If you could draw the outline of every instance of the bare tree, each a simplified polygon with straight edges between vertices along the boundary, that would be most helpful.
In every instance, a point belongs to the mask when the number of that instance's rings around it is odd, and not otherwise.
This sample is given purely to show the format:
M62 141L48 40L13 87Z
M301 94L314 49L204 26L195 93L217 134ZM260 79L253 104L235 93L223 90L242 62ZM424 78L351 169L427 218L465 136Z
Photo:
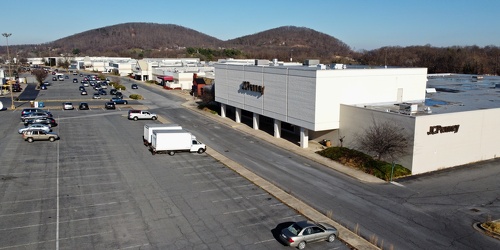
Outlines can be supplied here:
M366 152L375 153L378 160L380 160L387 156L389 156L393 159L399 156L405 155L409 146L409 142L403 128L396 126L392 123L386 122L379 124L374 121L373 125L366 129L362 135L358 137L357 143L360 149Z
M48 72L42 69L36 69L32 70L32 73L35 77L37 82L38 82L38 86L41 87L41 85L46 78L47 78L48 74Z

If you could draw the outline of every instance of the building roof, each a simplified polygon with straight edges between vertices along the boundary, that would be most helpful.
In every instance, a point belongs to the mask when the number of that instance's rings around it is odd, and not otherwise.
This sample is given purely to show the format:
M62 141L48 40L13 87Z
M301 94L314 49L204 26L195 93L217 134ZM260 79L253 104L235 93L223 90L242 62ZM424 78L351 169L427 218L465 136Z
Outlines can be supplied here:
M487 109L500 108L500 76L483 76L459 74L429 74L428 77L426 99L421 101L416 101L412 104L418 104L418 111L412 115L422 115L439 114ZM366 108L395 112L399 112L405 114L409 112L403 111L402 104L374 104L372 105L365 105Z

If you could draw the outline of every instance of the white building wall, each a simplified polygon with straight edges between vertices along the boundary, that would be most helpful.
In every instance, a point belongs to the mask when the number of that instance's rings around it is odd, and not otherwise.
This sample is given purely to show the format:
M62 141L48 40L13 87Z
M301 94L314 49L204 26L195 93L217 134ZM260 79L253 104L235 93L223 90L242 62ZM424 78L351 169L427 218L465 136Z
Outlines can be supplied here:
M426 68L393 69L316 70L316 68L298 67L283 67L244 65L216 64L216 101L306 128L313 131L319 131L339 129L339 104L344 103L348 104L359 103L383 103L396 102L398 95L402 91L401 101L424 101L427 76ZM265 93L261 95L255 92L241 90L242 81L248 81L252 84L265 86Z
M415 139L413 165L413 174L417 174L446 168L495 158L500 156L500 132L498 129L500 126L500 109L486 109L481 110L441 114L417 117L415 132ZM449 126L460 125L457 132L448 132L444 133L428 134L431 126Z
M287 103L288 83L288 69L284 68L270 67L265 67L263 72L267 73L264 80L265 84L264 96L263 104L265 108L262 112L264 116L272 117L281 121L287 121L288 107ZM220 83L217 80L217 89Z
M412 145L414 144L415 118L417 117L411 116L369 109L362 107L358 107L347 105L340 105L340 119L339 138L343 138L343 146L349 148L360 150L357 141L359 137L363 136L365 130L371 127L375 124L382 124L386 122L400 126L404 134L406 134L410 146L407 151L407 154L397 159L394 159L396 163L400 164L409 169L415 172L415 166L412 160L414 154ZM393 159L383 159L389 162Z
M365 129L371 126L376 122L381 123L386 121L396 124L406 131L411 145L406 156L394 160L399 164L411 170L413 174L418 174L495 158L500 156L500 120L500 109L491 109L453 113L412 116L374 110L346 105L341 105L341 114L339 136L344 138L344 147L357 148L356 141L357 137L363 135ZM428 134L430 128L438 125L443 127L459 125L458 131L432 134Z

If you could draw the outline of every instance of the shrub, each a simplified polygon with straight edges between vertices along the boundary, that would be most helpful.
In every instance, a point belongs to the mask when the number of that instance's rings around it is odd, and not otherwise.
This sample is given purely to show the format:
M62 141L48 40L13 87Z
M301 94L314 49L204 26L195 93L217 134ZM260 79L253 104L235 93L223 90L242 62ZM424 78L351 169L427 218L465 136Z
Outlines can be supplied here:
M114 87L113 88L122 90L126 90L126 87L125 86L115 82L110 82L110 85Z
M389 181L391 176L392 167L392 163L390 163L379 160L374 159L370 156L361 152L351 149L343 147L330 147L315 153L331 159L340 163L347 166L358 169L362 171L373 175L384 180ZM398 164L397 163L394 167L393 179L394 178L410 175L411 171Z
M132 94L128 97L135 100L143 100L143 99L142 95L136 94Z

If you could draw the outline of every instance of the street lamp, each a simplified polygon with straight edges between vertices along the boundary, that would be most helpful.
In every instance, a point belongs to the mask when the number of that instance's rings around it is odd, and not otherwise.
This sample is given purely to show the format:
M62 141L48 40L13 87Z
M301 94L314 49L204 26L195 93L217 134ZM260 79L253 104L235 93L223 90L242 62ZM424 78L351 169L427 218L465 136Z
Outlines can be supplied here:
M2 37L3 35L6 39L7 49L9 63L9 81L11 97L11 109L14 110L15 108L13 97L13 82L10 78L12 76L11 71L11 66L10 55L8 41L8 37L12 35L12 33L2 33Z

